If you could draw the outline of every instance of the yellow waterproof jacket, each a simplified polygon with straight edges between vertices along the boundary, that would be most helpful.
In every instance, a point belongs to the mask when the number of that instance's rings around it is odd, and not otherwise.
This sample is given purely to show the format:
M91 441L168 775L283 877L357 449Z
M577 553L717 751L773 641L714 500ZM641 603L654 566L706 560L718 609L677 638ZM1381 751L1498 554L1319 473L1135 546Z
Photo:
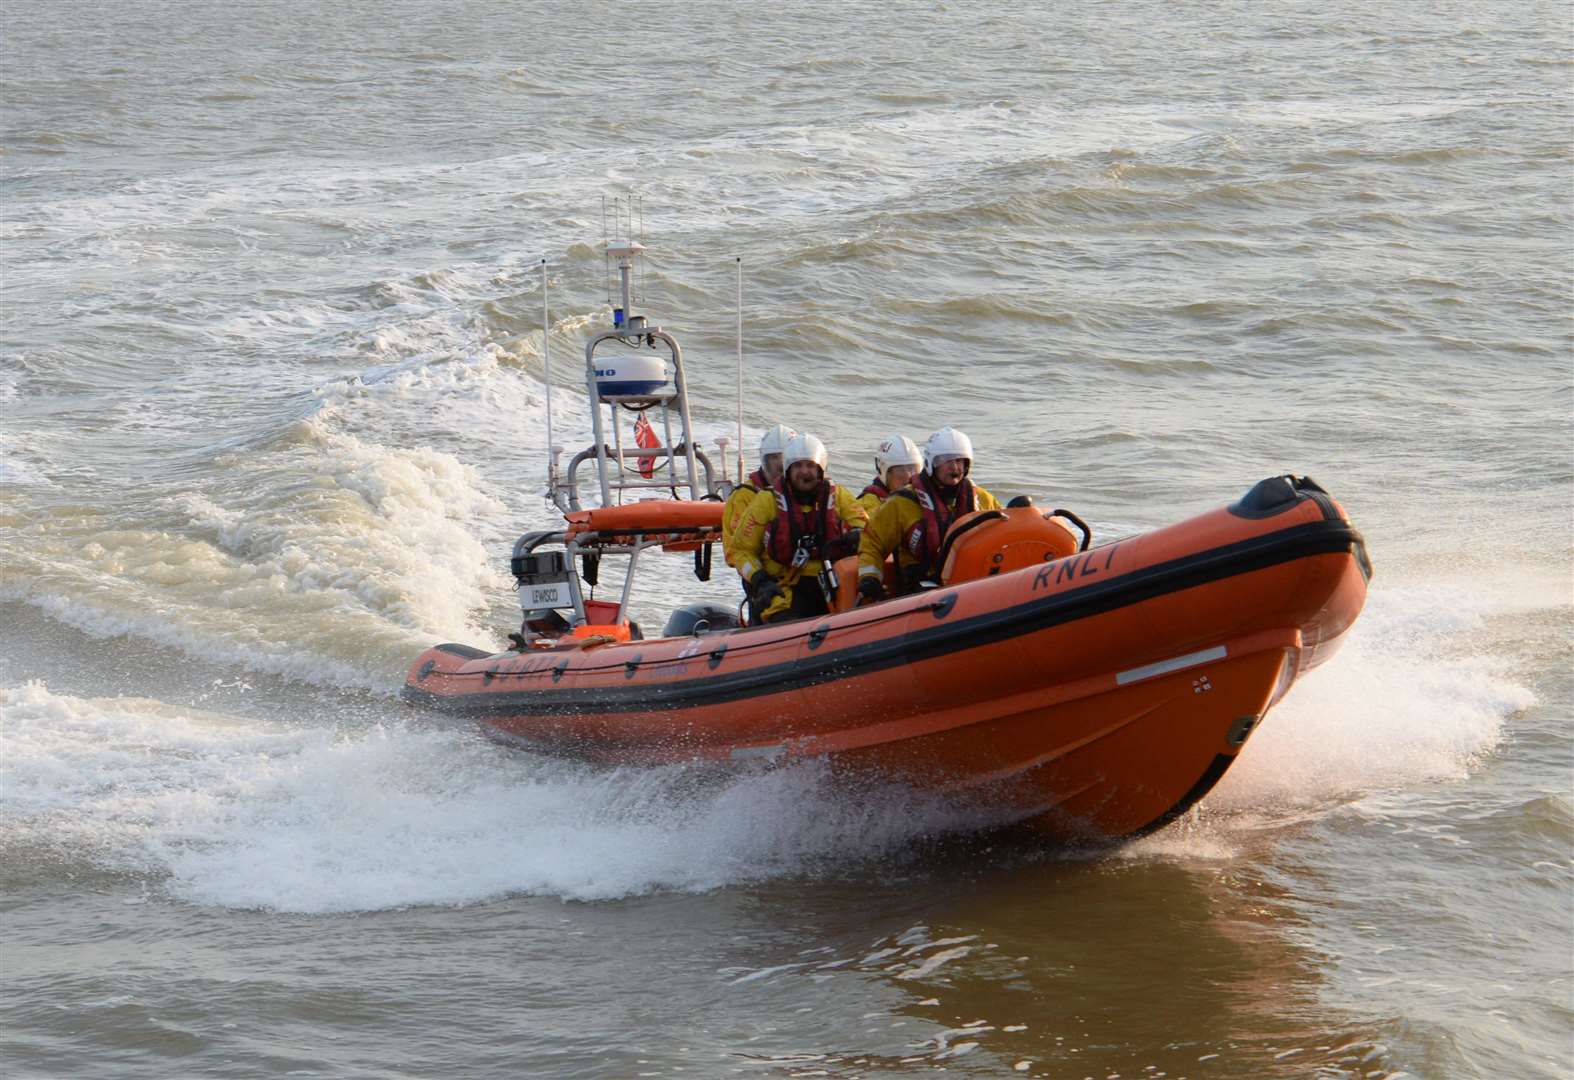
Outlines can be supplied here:
M859 495L856 500L867 512L871 519L885 500L879 495L872 491L868 491L866 486L865 492Z
M893 493L872 516L862 535L859 553L859 575L881 578L886 557L896 553L899 578L905 582L918 561L904 542L908 535L923 520L923 510L915 500ZM981 486L973 484L976 510L992 510L1001 508L1000 502Z
M726 561L736 568L746 583L762 567L783 587L784 595L774 600L761 615L766 620L790 606L793 586L801 579L807 579L808 587L818 588L815 578L823 567L823 560L813 558L797 570L774 561L766 549L766 528L778 515L775 490L766 489L757 493L747 507L726 548ZM835 509L845 528L866 528L869 515L845 486L836 485L834 493Z
M733 565L733 537L744 515L761 489L747 481L734 488L724 505L721 529L722 543L724 559L729 565Z

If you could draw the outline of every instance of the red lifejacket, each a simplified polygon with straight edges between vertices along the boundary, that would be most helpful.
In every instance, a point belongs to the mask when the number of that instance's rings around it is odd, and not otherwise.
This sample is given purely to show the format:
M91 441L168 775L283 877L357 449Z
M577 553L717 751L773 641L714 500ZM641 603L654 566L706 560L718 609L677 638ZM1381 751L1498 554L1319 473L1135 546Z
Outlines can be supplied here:
M949 505L931 474L926 470L918 475L910 487L897 491L897 495L909 498L918 503L922 516L903 539L908 551L917 559L922 576L935 577L942 567L932 565L939 552L945 533L956 519L976 509L976 495L970 479L964 477L957 486L954 500Z
M882 502L889 497L891 493L882 480L877 477L859 493L859 498L865 495L872 494L876 495Z
M763 469L757 469L748 476L747 480L737 486L741 488L745 488L756 493L772 485L764 477Z
M800 537L813 535L815 542L812 558L826 558L829 546L844 535L844 526L836 506L836 484L823 479L815 491L813 506L806 510L799 506L798 496L787 487L787 480L784 476L772 486L777 506L777 515L766 527L765 547L773 561L791 567Z

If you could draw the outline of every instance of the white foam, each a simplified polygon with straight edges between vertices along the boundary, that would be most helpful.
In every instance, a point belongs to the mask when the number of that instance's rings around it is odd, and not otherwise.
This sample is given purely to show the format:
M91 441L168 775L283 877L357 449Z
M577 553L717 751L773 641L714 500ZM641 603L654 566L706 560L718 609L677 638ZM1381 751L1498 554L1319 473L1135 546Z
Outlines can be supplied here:
M375 633L364 642L365 651L384 663L340 659L313 646L313 642L278 640L262 643L248 630L234 631L201 618L201 611L173 612L163 607L153 610L133 596L113 593L108 585L80 600L64 596L39 594L17 582L0 585L0 600L27 602L65 625L97 639L130 637L175 649L195 658L317 685L371 690L390 695L398 688L392 681L401 659L406 663L432 642L427 635L403 634L398 642L390 642L388 633Z
M49 486L50 482L36 465L25 460L20 455L11 436L0 433L0 489L12 486Z
M466 730L435 730L394 725L356 731L258 724L140 700L74 698L31 683L0 692L0 718L7 745L0 796L0 837L157 877L171 897L192 903L298 912L365 910L427 904L466 904L516 892L591 901L662 891L697 891L810 870L826 859L838 861L899 851L948 820L944 807L892 792L853 797L833 791L823 770L811 765L727 778L691 767L600 771L496 747Z
M1470 640L1491 615L1514 609L1525 598L1458 585L1432 584L1372 589L1365 612L1342 652L1300 681L1254 734L1237 763L1201 807L1203 827L1188 819L1135 847L1136 854L1170 852L1207 858L1229 855L1231 833L1279 824L1365 797L1465 778L1501 742L1508 717L1534 704L1534 695L1518 681L1504 656L1475 648Z
M431 449L394 449L334 430L327 418L303 420L287 444L271 452L238 454L208 490L167 499L160 528L125 528L105 518L79 514L66 525L36 535L19 553L0 596L24 600L89 633L101 636L132 634L212 660L316 682L392 691L410 658L435 640L494 641L495 627L474 625L472 618L495 599L498 575L491 550L476 537L473 520L502 513L502 504L482 490L472 472L451 455Z
M243 338L263 338L276 343L279 339L299 335L315 335L352 317L351 313L319 301L304 301L291 305L231 313L219 323L217 332L227 336Z
M1538 580L1512 577L1467 585L1436 580L1373 588L1361 618L1340 654L1299 681L1253 735L1235 765L1196 810L1165 829L1123 847L1123 857L1216 861L1235 857L1247 836L1325 815L1351 803L1392 809L1402 804L1404 793L1429 785L1463 780L1500 746L1509 718L1537 701L1507 657L1482 636L1495 616L1544 609L1562 602Z

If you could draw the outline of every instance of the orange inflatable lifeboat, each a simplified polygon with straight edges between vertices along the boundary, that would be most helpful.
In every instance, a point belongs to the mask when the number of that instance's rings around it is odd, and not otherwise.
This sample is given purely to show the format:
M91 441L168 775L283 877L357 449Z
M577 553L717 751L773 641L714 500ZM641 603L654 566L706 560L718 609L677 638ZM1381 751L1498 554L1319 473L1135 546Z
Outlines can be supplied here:
M409 669L403 696L416 704L479 720L500 739L604 763L827 761L854 776L869 772L978 804L996 824L1026 822L1057 839L1119 838L1159 827L1205 796L1298 675L1331 657L1363 606L1370 569L1362 539L1337 503L1311 480L1282 475L1259 482L1239 501L1161 529L1093 547L1090 530L1074 514L1015 505L958 519L943 538L939 587L854 608L856 566L844 561L825 617L746 628L727 608L680 606L660 638L645 639L627 616L632 582L646 552L689 553L703 581L721 530L728 439L717 438L719 469L700 448L691 422L683 353L675 337L632 312L633 284L645 244L629 237L608 239L605 255L618 269L621 297L611 326L585 345L584 370L593 441L561 468L554 443L545 268L542 282L548 497L564 513L566 527L522 535L510 558L525 620L504 653L445 643L424 652ZM629 560L619 600L588 599L607 556ZM593 465L599 508L582 507L578 474Z
M578 583L603 553L690 550L702 577L720 524L721 503L681 499L570 513L564 532L527 534L516 546L512 565L528 617L511 650L498 653L448 643L426 651L410 668L403 695L416 704L477 719L498 736L547 751L608 763L789 761L814 756L850 772L867 770L979 804L1000 824L1026 822L1055 839L1121 838L1160 827L1204 796L1298 676L1332 655L1362 608L1371 571L1362 540L1337 502L1309 479L1283 476L1263 480L1236 502L1155 531L1096 546L1076 515L1019 507L968 515L948 532L940 587L862 607L852 607L853 568L844 564L836 610L818 619L745 628L723 609L675 623L669 637L637 638L627 620L627 589L617 605L582 601ZM555 606L572 611L573 621L542 618Z

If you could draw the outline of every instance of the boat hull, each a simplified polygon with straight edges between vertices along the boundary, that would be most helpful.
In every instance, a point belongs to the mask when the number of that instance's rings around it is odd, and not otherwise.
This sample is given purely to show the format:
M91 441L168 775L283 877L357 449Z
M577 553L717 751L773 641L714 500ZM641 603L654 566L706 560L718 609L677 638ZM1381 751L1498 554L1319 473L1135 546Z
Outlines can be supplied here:
M428 651L412 666L404 693L410 701L479 719L500 735L544 750L602 762L653 764L694 759L733 762L821 757L854 774L874 774L975 804L1000 823L1025 822L1058 840L1116 839L1159 827L1200 799L1225 772L1263 717L1302 673L1332 656L1362 607L1370 571L1361 539L1336 503L1318 490L1267 510L1224 508L1160 530L1033 567L814 620L686 638L495 654L447 644Z

